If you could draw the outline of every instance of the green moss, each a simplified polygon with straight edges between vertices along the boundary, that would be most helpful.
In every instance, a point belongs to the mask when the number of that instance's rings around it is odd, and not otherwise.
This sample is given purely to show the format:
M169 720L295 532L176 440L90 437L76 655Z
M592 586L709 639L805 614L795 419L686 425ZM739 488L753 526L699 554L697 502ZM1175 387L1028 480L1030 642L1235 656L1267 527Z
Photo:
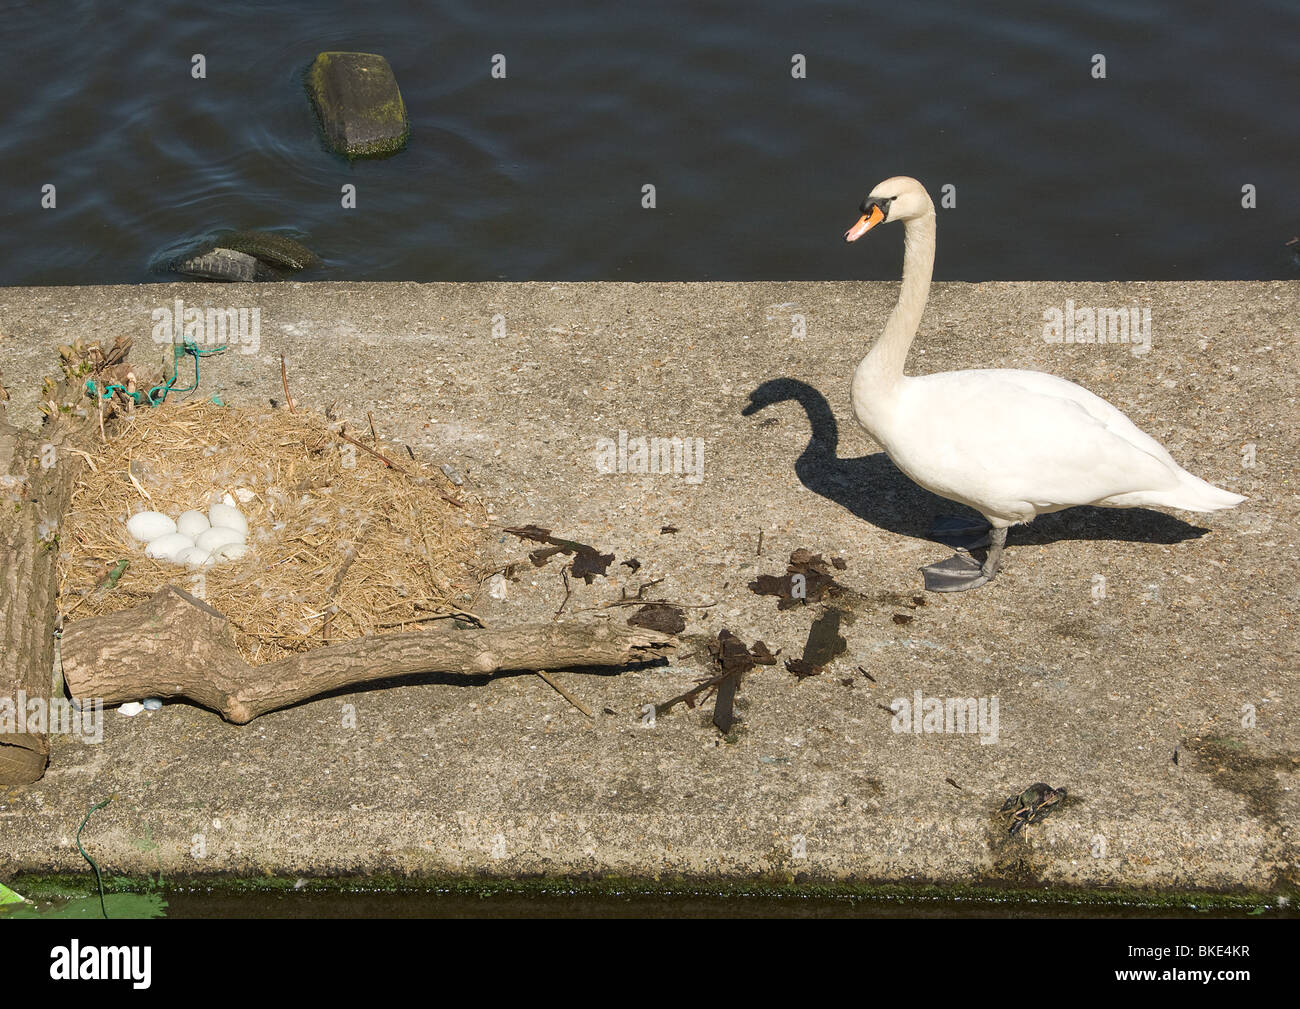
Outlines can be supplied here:
M337 138L332 137L325 108L327 100L327 84L331 68L343 57L354 59L359 56L374 56L378 54L364 54L336 51L320 52L304 75L304 84L327 145L333 150L351 160L388 157L397 153L405 147L410 137L410 122L401 92L394 78L388 75L392 83L392 97L366 105L359 111L375 126L385 129L386 135L368 142L345 145ZM362 72L370 73L375 68L361 67Z
M337 52L320 52L309 68L308 73L309 94L318 94L323 91L326 71L333 62Z
M407 877L387 874L306 879L272 877L206 876L181 879L115 877L105 881L105 892L125 893L209 892L215 894L249 895L294 892L313 894L440 894L464 896L582 897L703 898L784 900L817 899L856 902L962 905L1032 905L1039 908L1120 907L1199 911L1293 912L1277 907L1277 896L1287 896L1294 905L1300 893L1266 894L1249 891L1161 891L1126 888L1095 890L1072 888L980 885L960 886L926 883L819 883L787 878L712 881L683 877L644 879L607 876L570 878ZM48 900L88 896L95 883L83 875L19 876L7 884L31 899Z

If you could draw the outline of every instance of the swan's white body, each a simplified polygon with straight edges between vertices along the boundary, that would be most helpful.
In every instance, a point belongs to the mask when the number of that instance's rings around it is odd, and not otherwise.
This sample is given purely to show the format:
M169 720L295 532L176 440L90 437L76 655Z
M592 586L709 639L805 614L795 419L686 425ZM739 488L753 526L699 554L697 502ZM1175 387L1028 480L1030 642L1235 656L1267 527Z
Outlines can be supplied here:
M927 300L935 248L935 212L929 197L918 181L900 177L881 183L867 200L885 199L889 220L902 219L906 227L903 283L898 302L878 342L856 369L851 390L855 416L905 474L926 489L979 510L996 530L1032 520L1036 515L1078 505L1113 507L1156 506L1206 512L1233 507L1245 498L1207 483L1181 468L1158 442L1137 427L1114 406L1080 386L1050 374L1021 370L970 370L904 377L903 366ZM864 218L846 237L852 240L871 227Z
M1081 504L1113 507L1160 506L1205 512L1230 507L1244 499L1211 485L1182 469L1159 443L1139 429L1115 407L1076 384L1048 374L1019 370L971 370L900 379L886 411L870 407L857 411L859 419L904 473L927 490L978 509L995 527L1027 522L1038 515Z

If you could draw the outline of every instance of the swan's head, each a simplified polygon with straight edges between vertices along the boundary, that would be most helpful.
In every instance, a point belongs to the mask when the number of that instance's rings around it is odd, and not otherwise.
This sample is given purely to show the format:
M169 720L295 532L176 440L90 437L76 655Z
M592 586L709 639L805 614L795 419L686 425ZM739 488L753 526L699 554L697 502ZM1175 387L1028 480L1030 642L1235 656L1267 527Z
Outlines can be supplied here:
M932 201L922 184L913 178L900 176L888 179L874 187L861 206L862 217L843 235L847 242L853 242L877 225L884 222L907 221L923 217L934 212Z

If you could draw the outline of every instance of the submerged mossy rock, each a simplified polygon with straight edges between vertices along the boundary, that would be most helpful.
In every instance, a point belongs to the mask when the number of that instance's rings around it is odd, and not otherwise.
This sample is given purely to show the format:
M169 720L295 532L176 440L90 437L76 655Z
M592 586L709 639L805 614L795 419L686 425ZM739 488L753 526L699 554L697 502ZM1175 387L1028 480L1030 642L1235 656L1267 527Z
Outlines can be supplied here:
M202 279L235 282L263 282L280 280L284 274L321 266L322 262L312 251L299 242L280 233L268 231L247 230L243 231L224 231L197 244L178 255L160 262L154 268L161 272L173 272Z
M407 112L393 72L386 58L377 54L354 52L321 52L316 58L307 74L307 88L328 143L333 150L352 159L390 156L403 148L410 134Z
M289 271L297 271L321 266L321 260L309 249L295 240L279 233L267 231L237 231L221 234L218 241L220 247L241 252L256 258L269 266Z
M220 247L216 247L174 261L171 266L174 271L183 275L203 279L227 282L254 282L271 281L280 279L278 274L255 257L242 252Z

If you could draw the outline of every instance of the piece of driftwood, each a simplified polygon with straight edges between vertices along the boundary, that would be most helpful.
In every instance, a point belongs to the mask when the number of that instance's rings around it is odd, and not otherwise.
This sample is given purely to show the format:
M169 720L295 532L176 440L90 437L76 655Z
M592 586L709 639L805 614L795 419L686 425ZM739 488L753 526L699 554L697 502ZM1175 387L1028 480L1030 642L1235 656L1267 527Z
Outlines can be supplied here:
M676 650L673 636L612 622L530 624L503 630L433 630L367 636L325 646L258 666L249 666L236 650L227 618L212 607L170 584L138 607L67 624L62 643L64 677L71 697L101 697L106 706L148 697L186 699L216 711L232 723L243 724L260 715L330 692L401 676L426 673L480 675L492 672L638 664L663 659Z
M41 778L48 763L55 632L57 619L57 561L60 529L76 483L85 466L86 448L105 432L105 419L114 417L127 402L120 392L91 411L86 409L86 378L91 377L102 387L109 381L147 387L152 376L125 363L133 341L120 335L107 350L99 342L60 347L61 379L44 379L40 409L46 418L42 429L33 433L10 425L6 412L8 394L0 385L0 707L0 784L27 784Z
M84 464L79 456L65 448L74 446L86 427L57 419L35 434L9 426L0 409L0 705L5 719L0 729L0 785L25 784L38 780L46 768L49 753L48 718L55 642L58 533L76 479Z

